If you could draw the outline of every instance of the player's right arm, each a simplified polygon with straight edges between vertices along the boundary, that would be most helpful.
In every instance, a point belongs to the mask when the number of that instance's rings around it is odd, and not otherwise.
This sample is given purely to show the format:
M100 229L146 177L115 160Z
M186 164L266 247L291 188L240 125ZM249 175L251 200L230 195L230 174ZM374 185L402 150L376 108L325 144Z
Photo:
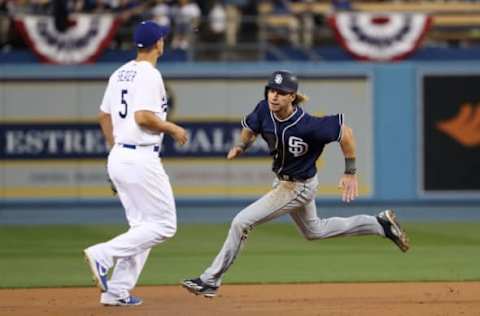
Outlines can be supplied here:
M243 127L240 136L239 142L232 147L227 155L227 159L231 160L237 157L248 149L252 145L255 140L257 136L261 131L261 126L260 122L263 115L262 113L269 108L265 101L260 101L256 106L254 110L243 119L241 123Z
M113 132L113 128L111 116L110 114L102 111L100 111L99 114L99 121L102 131L107 143L108 147L108 148L112 148L114 143Z
M241 154L254 142L256 138L256 134L251 130L248 128L243 128L240 135L240 142L238 143L232 147L227 155L227 159L231 160L237 157Z
M171 122L161 120L160 118L156 116L154 112L149 111L145 110L139 110L141 111L136 111L134 115L135 121L139 126L155 133L166 133L173 137L177 142L183 145L187 142L188 138L187 133L185 129Z
M111 78L110 78L106 89L105 90L101 105L100 106L100 110L98 116L100 126L103 134L107 143L108 149L112 148L114 144L113 127L112 118L110 113L111 111L111 95L112 91Z

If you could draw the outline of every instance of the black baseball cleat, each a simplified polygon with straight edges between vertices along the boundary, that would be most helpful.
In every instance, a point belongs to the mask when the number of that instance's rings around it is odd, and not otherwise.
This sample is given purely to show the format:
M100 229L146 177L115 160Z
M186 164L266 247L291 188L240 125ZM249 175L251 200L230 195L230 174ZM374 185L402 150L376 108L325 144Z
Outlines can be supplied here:
M385 237L391 239L399 248L403 252L408 251L410 247L410 243L407 235L405 231L401 227L396 218L396 216L393 210L386 210L379 213L376 217L379 223L383 228L385 233Z
M202 295L207 298L212 298L216 296L217 295L218 287L216 287L210 286L206 284L199 278L194 278L196 279L189 279L185 280L182 282L182 286L188 290L190 292L196 295Z

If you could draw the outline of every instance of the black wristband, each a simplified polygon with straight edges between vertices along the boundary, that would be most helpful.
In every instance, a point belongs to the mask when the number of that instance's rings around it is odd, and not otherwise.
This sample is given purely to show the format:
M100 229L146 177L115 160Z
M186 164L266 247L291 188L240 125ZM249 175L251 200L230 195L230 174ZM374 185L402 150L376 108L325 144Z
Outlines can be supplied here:
M344 174L347 174L352 175L356 174L355 158L354 157L352 158L345 158L345 169Z
M251 143L246 143L240 142L238 143L234 146L239 148L244 152L250 147Z

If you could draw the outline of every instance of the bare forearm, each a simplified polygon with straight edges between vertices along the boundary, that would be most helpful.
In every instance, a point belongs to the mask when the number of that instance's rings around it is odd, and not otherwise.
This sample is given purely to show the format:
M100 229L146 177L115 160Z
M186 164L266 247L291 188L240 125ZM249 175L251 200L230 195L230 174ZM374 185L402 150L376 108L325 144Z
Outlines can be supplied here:
M140 125L156 133L165 133L171 135L174 133L175 128L179 127L175 124L171 122L167 121L163 121L159 119L152 121L150 124Z
M346 125L342 125L342 137L340 141L340 145L343 153L345 157L345 169L344 173L340 179L339 186L342 190L342 200L346 202L351 202L359 195L358 190L358 182L356 174L355 157L356 153L356 149L355 140L353 134L352 129Z
M342 138L340 142L340 145L345 158L355 158L356 154L356 143L354 137L353 132L351 128L345 125L343 127L342 134Z
M172 135L175 131L178 126L172 122L164 121L157 117L154 113L145 111L139 111L135 113L135 119L138 125L154 133L166 133Z
M254 142L256 138L256 134L254 132L247 128L243 128L240 135L240 140L238 144L236 146L240 147L242 150L243 151L244 151Z
M256 134L249 129L247 128L243 128L240 135L240 139L238 143L234 144L234 145L230 150L227 155L227 159L233 159L237 157L247 150L250 145L254 142L256 138Z
M110 148L112 147L114 142L113 135L113 127L110 114L102 112L100 112L99 115L99 121L102 131L107 143L108 147Z

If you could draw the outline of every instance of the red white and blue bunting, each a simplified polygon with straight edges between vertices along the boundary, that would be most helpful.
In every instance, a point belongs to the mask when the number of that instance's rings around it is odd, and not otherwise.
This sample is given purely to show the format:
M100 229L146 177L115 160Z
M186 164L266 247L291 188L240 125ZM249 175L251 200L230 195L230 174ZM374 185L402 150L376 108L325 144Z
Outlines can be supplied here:
M418 48L431 25L432 20L429 16L419 13L377 13L355 12L340 12L329 17L329 24L334 30L337 38L345 49L358 59L376 61L386 61L399 60L405 58L417 48Z
M97 15L83 14L69 16L69 28L63 33L58 31L55 26L53 17L49 16L23 15L15 16L14 20L16 28L30 47L43 62L57 64L71 64L90 63L95 61L104 49L108 46L115 34L120 24L118 19L114 15L106 14Z

